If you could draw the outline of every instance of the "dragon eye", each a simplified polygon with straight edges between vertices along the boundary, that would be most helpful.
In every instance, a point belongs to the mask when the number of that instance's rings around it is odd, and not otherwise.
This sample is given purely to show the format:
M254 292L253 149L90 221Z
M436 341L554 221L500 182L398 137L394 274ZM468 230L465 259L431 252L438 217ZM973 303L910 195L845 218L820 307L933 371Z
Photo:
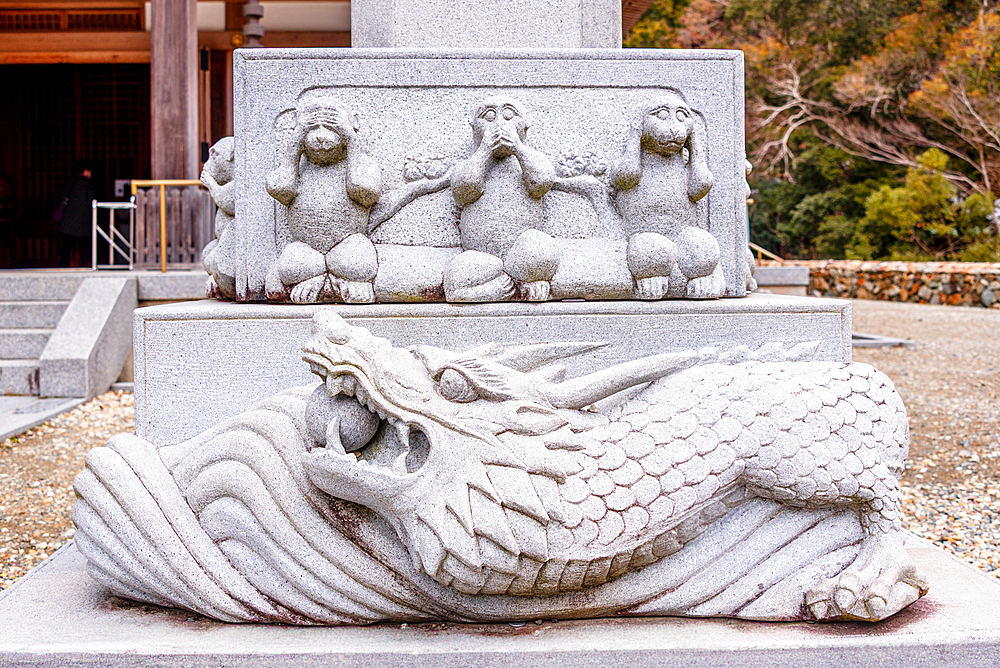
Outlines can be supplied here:
M511 120L516 114L515 110L511 107L505 107L503 110L503 117L507 120Z
M496 111L493 109L489 109L481 116L488 122L493 122L496 118Z
M438 390L442 397L450 401L461 403L467 403L475 400L479 398L474 388L464 376L454 369L446 369L442 374L438 384Z
M688 112L684 109L676 109L676 119L680 122L685 122L688 120L689 116Z

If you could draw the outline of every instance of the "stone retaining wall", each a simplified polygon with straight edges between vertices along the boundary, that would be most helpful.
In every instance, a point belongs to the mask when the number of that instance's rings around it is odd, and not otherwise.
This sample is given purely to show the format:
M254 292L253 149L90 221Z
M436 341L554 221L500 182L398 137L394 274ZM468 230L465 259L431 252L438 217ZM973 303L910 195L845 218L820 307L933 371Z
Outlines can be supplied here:
M811 261L786 261L783 266L807 266L810 272L809 294L814 296L852 298L1000 308L1000 263L890 262L851 261L847 260L815 260ZM762 265L777 263L757 261Z

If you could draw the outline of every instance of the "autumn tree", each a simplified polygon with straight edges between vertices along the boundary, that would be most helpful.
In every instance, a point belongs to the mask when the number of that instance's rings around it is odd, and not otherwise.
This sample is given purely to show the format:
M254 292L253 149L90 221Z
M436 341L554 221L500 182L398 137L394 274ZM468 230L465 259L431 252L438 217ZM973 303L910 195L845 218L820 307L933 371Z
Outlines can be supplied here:
M1000 211L990 213L994 198L1000 205L1000 16L989 0L906 0L875 2L864 0L690 0L683 12L670 14L660 37L680 47L740 48L746 53L748 150L755 168L756 203L751 211L752 236L766 239L782 252L800 256L931 257L996 257L996 243L981 244L973 230L990 228L989 215L1000 239ZM883 198L903 196L899 188L911 188L906 207L916 202L913 188L936 187L935 198L944 191L975 220L952 228L948 235L973 235L942 247L930 230L944 229L932 221L908 235L895 223L884 222L899 234L877 234L876 217L900 209ZM932 172L935 178L923 183L917 176ZM917 207L926 216L931 209Z

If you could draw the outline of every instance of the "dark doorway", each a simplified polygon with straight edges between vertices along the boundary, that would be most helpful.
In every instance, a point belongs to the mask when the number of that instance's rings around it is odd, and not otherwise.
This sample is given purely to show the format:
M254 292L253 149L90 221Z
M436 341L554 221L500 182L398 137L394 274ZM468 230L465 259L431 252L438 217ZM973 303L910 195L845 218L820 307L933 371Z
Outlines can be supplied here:
M0 267L41 267L58 265L58 226L50 216L58 190L71 175L72 163L85 157L94 164L93 182L97 198L102 201L114 200L114 180L148 177L150 167L149 146L150 93L148 65L2 65L0 75L5 91L0 101Z

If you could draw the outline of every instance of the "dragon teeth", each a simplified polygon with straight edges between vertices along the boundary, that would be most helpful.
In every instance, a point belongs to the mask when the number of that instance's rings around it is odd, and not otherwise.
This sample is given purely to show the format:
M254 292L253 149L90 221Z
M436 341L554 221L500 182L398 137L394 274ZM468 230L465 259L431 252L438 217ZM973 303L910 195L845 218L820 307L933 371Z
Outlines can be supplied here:
M409 451L410 439L410 429L409 425L401 421L397 421L392 425L395 427L398 439L405 449L404 454Z
M366 404L368 400L368 396L365 390L361 385L357 385L354 395L358 402L362 404Z
M328 375L326 378L326 386L328 394L330 397L336 396L344 391L343 376L338 376Z
M408 453L404 451L395 458L391 466L391 471L398 475L405 475L407 472L405 461Z
M357 381L353 376L346 375L342 376L342 392L348 396L354 396L357 386Z
M375 408L375 412L376 412L380 419L386 419L386 412L380 408L376 406Z

